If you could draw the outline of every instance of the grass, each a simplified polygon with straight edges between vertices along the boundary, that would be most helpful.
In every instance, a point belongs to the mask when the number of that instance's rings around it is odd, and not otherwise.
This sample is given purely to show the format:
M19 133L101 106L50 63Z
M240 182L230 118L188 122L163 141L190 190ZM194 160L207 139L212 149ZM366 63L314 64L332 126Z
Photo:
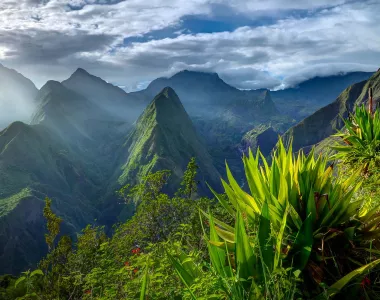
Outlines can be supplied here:
M21 200L28 197L32 195L30 190L29 188L25 188L20 191L20 192L9 197L0 199L0 217L7 215L10 212L19 204Z

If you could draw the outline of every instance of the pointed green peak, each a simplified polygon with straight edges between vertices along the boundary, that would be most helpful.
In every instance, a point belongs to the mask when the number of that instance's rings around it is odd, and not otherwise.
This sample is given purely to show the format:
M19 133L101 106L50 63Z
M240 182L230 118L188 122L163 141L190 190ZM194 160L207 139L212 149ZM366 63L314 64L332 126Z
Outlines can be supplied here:
M170 112L174 112L178 113L181 112L185 112L185 111L181 102L179 98L175 92L171 87L165 87L160 93L156 95L151 104L153 106L154 106L157 113L164 113L166 114Z
M179 98L175 92L171 87L165 87L161 92L156 95L150 104L145 110L138 120L138 124L144 126L153 119L155 123L166 124L173 127L179 126L183 124L190 126L191 122L189 117L182 104Z
M153 101L157 105L164 105L176 103L180 102L180 101L177 95L174 90L170 87L166 87L158 94L157 94Z

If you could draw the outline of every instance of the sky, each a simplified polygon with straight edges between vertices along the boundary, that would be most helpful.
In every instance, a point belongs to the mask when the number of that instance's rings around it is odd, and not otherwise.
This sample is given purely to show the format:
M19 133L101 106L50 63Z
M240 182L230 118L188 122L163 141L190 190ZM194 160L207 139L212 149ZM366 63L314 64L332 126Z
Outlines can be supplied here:
M268 88L273 89L288 87L315 76L327 76L341 72L360 71L376 71L380 66L380 0L345 1L341 0L179 0L0 0L0 63L7 67L14 68L32 80L40 88L48 79L64 80L79 67L129 91L142 89L152 80L158 77L169 76L183 69L216 72L228 83L242 89Z

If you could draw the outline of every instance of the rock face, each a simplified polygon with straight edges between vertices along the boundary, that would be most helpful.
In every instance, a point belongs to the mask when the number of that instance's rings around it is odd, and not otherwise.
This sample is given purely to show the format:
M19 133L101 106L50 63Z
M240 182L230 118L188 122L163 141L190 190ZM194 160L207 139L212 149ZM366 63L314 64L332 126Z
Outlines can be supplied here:
M249 148L255 154L259 147L264 156L268 156L277 143L278 139L278 134L272 127L262 126L252 130L248 132L244 135L240 144L240 148L243 153L247 154Z
M19 73L12 69L8 69L0 64L0 130L5 128L14 121L18 121L29 122L36 104L34 98L38 91L33 82Z
M309 147L318 143L333 134L339 129L343 128L343 123L342 118L347 117L349 113L353 111L356 105L367 104L368 98L368 91L369 87L373 87L373 97L375 100L380 98L380 70L366 81L355 84L345 89L334 102L322 108L293 127L288 130L284 135L284 140L288 143L293 139L293 148L295 151L305 147Z
M297 87L271 92L273 100L280 111L298 120L305 118L321 108L333 102L345 88L356 83L366 80L374 74L370 72L352 72L345 74L341 74L325 77L316 77L300 83Z

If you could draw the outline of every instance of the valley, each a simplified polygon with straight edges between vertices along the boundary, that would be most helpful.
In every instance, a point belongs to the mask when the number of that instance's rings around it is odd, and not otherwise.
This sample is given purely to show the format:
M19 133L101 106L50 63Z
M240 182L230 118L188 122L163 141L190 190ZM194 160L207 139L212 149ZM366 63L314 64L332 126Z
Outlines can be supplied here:
M191 157L195 157L199 166L200 185L198 191L199 195L210 195L206 182L218 191L222 191L219 178L224 177L226 160L240 185L245 185L244 171L240 168L242 155L260 148L264 156L268 156L276 145L278 136L284 134L285 141L293 140L295 150L316 144L343 126L339 116L352 111L354 105L366 101L365 92L369 84L373 85L377 94L378 74L371 77L370 81L357 83L348 88L333 102L314 113L314 108L328 103L321 101L323 94L318 94L321 79L316 79L314 99L312 95L312 81L300 85L298 89L273 92L265 89L257 90L240 90L227 84L215 73L182 71L169 78L160 78L151 82L145 90L129 93L79 68L67 79L61 82L49 81L38 91L24 78L18 75L13 84L25 85L29 90L22 96L35 107L29 119L8 124L0 133L0 246L0 266L4 273L16 273L35 264L46 252L43 243L43 222L42 210L44 197L53 199L53 208L64 220L62 232L75 236L86 224L105 225L110 228L114 223L125 220L133 215L135 208L122 203L116 192L124 184L138 184L141 178L154 171L166 169L172 172L170 185L166 187L166 193L173 194ZM336 76L329 81L337 80L337 84L330 86L336 90L344 84L370 75L356 74ZM316 104L300 114L293 114L289 109L298 110L299 101ZM12 76L16 73L0 66ZM305 94L309 95L308 100L302 100ZM304 120L297 124L302 116L307 116ZM0 86L1 91L8 90L4 86ZM284 109L285 100L288 110Z

